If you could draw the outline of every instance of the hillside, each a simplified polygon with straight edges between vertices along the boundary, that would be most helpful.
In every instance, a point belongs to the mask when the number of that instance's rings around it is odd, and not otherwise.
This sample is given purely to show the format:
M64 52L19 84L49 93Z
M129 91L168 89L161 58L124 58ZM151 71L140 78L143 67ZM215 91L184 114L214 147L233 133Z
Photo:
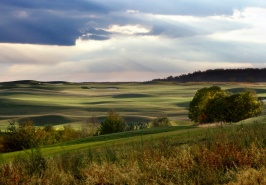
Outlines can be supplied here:
M170 76L164 79L155 79L152 81L164 81L185 82L266 82L266 68L259 69L257 68L248 68L244 69L210 69L206 71L197 71L192 73L186 74L181 75L176 77Z

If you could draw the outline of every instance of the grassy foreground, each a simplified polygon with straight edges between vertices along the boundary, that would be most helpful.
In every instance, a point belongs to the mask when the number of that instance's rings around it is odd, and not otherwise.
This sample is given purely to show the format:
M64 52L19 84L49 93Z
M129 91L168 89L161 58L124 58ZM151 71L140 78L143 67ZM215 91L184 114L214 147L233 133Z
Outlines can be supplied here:
M144 132L142 137L138 137L139 132L133 133L124 133L105 136L97 138L71 142L62 144L66 146L87 144L82 150L66 150L60 154L51 156L47 156L48 147L41 150L37 149L29 150L23 155L17 156L12 163L2 163L0 170L0 184L92 184L266 184L266 137L265 133L266 129L266 124L252 123L254 124L244 124L210 128L195 128L191 127L190 129L164 128L160 131L152 129L146 137ZM107 142L98 145L101 141L107 139ZM87 143L98 143L93 147ZM53 151L56 146L49 148Z

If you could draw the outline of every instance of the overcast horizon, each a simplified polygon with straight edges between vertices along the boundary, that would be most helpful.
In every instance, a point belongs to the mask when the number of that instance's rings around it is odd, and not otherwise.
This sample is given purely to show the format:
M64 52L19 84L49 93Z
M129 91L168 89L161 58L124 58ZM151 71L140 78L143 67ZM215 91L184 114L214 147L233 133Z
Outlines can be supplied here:
M266 16L266 2L262 0L225 0L220 2L208 0L142 0L141 3L127 0L111 0L107 1L93 0L56 0L52 1L42 0L1 0L0 5L0 81L29 80L52 81L91 82L132 81L144 81L189 73L200 70L223 68L227 69L234 68L266 68L266 24L264 20Z

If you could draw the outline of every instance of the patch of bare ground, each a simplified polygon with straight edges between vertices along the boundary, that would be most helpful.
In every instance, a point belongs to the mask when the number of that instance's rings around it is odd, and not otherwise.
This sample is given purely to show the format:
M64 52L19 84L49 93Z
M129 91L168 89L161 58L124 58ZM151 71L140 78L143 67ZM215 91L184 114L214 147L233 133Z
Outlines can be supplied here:
M209 123L207 124L198 124L195 126L200 127L216 127L221 126L221 123Z

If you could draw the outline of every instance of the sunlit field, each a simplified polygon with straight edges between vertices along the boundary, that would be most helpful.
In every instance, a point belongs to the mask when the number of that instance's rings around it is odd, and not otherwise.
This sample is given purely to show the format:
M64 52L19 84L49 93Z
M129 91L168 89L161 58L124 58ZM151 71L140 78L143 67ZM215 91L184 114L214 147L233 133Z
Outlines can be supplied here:
M101 120L106 116L107 112L113 109L121 114L127 122L146 122L159 116L168 116L172 122L172 125L178 125L181 123L188 122L187 113L188 105L196 91L201 88L213 85L214 84L197 84L189 83L185 84L165 83L84 83L85 84L78 83L54 84L43 83L39 84L12 84L0 86L0 129L5 130L9 120L14 119L18 120L22 119L31 118L37 126L42 126L50 124L60 127L66 124L70 124L78 129L89 117L94 116ZM241 91L246 88L255 89L259 97L266 97L266 84L233 84L216 84L227 90L234 92Z

